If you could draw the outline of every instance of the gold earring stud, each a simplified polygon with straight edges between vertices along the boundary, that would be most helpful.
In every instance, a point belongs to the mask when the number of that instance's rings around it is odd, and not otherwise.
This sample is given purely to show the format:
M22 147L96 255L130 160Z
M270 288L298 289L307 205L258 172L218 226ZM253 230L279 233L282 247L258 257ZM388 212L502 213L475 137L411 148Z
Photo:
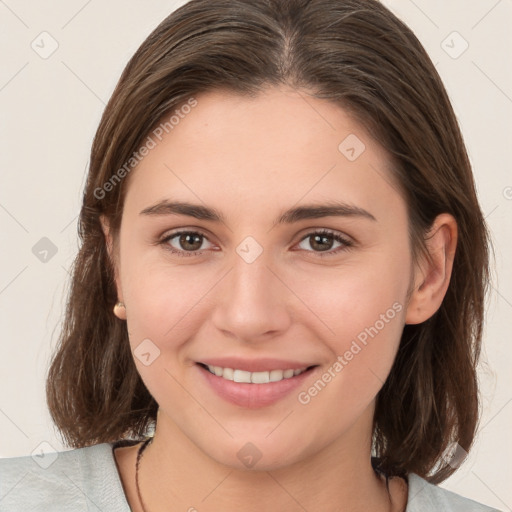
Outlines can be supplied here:
M125 314L127 313L125 312L126 308L124 302L118 301L115 305L113 309L114 314L119 318L122 319L126 319Z

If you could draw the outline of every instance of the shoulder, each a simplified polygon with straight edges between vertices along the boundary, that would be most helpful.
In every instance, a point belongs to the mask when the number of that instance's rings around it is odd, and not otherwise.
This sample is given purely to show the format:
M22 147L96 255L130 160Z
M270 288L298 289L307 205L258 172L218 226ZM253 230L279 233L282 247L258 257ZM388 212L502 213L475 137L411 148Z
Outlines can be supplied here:
M482 504L464 497L428 482L416 474L412 473L407 476L409 485L408 492L408 496L406 512L429 512L434 511L455 512L502 512L497 509Z
M130 510L126 500L113 455L113 443L104 443L88 447L41 455L27 456L0 459L0 512L35 511L68 511L73 512L95 510L107 510L115 512L129 512Z

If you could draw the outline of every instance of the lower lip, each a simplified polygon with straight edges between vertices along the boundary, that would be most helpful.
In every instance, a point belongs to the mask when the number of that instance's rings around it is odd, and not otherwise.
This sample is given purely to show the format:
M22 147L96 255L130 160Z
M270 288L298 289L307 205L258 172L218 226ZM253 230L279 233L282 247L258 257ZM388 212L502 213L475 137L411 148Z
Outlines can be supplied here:
M212 373L197 363L200 372L206 381L220 397L238 406L253 409L259 408L271 405L283 398L299 387L311 374L317 367L312 368L298 375L279 381L262 384L244 383L239 383L225 379Z

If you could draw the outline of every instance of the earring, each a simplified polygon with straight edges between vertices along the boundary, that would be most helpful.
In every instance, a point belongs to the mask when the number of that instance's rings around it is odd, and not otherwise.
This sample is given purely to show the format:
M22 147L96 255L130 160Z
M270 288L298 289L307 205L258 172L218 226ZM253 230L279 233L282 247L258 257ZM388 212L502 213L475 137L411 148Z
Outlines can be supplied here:
M126 310L125 306L123 302L118 301L115 305L113 309L114 315L121 319L126 319Z

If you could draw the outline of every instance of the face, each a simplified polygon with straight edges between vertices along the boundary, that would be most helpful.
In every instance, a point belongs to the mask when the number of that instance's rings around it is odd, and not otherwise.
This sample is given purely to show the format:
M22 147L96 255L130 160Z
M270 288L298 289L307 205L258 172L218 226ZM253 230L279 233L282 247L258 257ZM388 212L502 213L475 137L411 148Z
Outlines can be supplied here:
M138 372L160 407L157 432L179 431L209 458L234 467L247 466L247 455L259 458L258 468L279 468L329 450L344 454L368 445L375 398L391 368L405 321L412 266L406 205L392 179L386 154L353 119L333 103L286 89L268 89L254 99L217 91L196 96L197 103L157 144L130 175L118 241L117 266L118 298L125 303L130 342ZM188 209L169 205L180 202L196 206Z

